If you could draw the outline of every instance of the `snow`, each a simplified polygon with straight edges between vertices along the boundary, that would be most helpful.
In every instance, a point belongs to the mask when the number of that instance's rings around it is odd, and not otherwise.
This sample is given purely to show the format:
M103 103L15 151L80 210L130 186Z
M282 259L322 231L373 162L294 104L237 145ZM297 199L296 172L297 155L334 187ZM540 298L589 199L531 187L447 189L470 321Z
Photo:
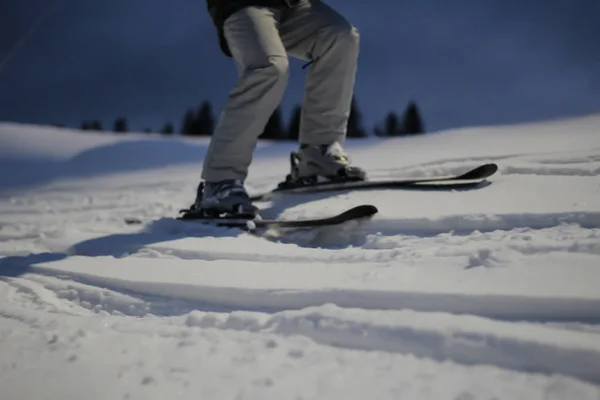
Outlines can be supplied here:
M346 144L355 162L366 167L374 179L435 176L461 172L489 161L500 167L487 186L457 191L383 190L280 196L258 204L264 217L300 218L329 215L366 202L380 209L372 219L332 228L264 232L259 235L175 221L169 218L192 201L207 141L137 134L122 135L7 123L0 125L0 398L86 398L319 399L600 399L600 115L572 119L438 132L411 138L353 140ZM286 174L293 143L260 143L247 184L252 194L271 189ZM146 223L130 227L122 221L127 217L141 218Z

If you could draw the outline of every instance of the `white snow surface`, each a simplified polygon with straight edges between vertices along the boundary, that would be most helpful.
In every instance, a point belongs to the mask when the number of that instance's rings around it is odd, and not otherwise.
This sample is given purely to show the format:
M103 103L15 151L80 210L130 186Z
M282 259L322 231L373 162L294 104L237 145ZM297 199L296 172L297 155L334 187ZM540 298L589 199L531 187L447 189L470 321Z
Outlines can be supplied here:
M475 190L379 190L279 196L259 204L264 218L302 218L330 215L359 204L375 204L380 211L371 219L328 228L250 233L171 219L193 200L207 141L136 134L120 135L5 123L0 125L0 398L5 399L529 399L600 399L600 115L528 124L451 130L411 138L351 140L345 144L355 163L367 168L372 179L433 176L460 173L487 161L499 164L499 172ZM288 173L288 157L295 144L262 142L257 150L246 186L252 194L271 189ZM144 225L130 226L123 222L126 217L142 218Z

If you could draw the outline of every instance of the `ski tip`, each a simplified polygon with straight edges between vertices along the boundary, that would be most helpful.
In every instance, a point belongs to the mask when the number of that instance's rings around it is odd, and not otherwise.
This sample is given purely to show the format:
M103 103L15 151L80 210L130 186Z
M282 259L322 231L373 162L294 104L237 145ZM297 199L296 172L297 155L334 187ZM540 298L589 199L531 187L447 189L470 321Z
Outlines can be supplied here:
M497 164L495 163L490 163L482 165L482 168L485 172L487 176L490 176L494 174L498 171L499 168Z
M462 175L455 178L458 180L471 180L484 179L496 173L498 169L498 165L494 163L486 163L488 164L483 164L478 167L471 170Z
M369 217L377 213L378 213L378 208L373 205L360 205L350 209L343 213L343 214L356 217L357 216Z
M495 163L487 163L489 164L484 164L483 167L487 170L496 172L498 169L499 168L497 164Z

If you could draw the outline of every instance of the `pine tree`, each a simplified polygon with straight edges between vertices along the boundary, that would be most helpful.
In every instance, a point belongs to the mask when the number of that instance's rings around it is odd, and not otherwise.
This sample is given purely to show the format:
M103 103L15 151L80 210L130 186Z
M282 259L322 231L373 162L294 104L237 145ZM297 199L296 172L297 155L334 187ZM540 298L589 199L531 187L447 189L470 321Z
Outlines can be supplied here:
M172 123L169 122L165 124L165 126L160 130L161 134L166 135L172 135L174 132L174 127Z
M403 121L403 129L406 134L420 134L425 132L422 120L416 103L411 101L408 106L404 114Z
M347 138L362 138L368 136L362 124L362 114L359 109L355 99L353 96L350 112L347 129Z
M124 117L120 117L116 119L113 127L113 131L119 133L124 133L128 131L128 125L126 120Z
M270 140L280 140L286 137L285 129L283 125L280 107L277 107L269 119L260 137L260 138Z
M386 117L385 122L385 127L384 134L388 137L399 136L404 134L401 128L399 119L398 115L394 112L389 112Z
M290 140L298 141L300 133L300 123L302 114L302 110L301 106L295 106L292 111L290 119L287 130L288 132L287 138Z
M197 134L196 125L197 127L195 114L192 109L188 109L185 114L183 121L181 125L181 134L188 136L193 136Z
M197 129L197 135L211 135L214 131L215 124L215 120L213 114L212 106L210 102L204 101L201 105L198 112L196 117Z
M101 122L99 120L95 120L90 123L90 129L96 131L101 131L103 130Z
M91 130L92 128L92 124L88 121L83 121L80 127L80 130L84 131Z

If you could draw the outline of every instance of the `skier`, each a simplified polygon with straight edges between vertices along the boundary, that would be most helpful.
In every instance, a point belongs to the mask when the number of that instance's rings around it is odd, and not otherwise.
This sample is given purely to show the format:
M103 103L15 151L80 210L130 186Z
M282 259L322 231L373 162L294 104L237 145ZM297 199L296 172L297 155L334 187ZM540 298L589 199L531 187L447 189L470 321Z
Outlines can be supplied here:
M292 171L287 179L295 182L313 183L318 177L333 180L366 180L365 170L352 165L342 146L346 133L354 87L359 47L358 31L341 15L321 0L207 0L208 11L217 29L220 47L224 54L235 61L239 74L239 78L220 116L205 157L200 184L192 210L203 215L216 216L223 214L254 217L257 212L245 189L244 184L258 139L270 117L281 101L288 78L288 54L312 64L307 76L300 126L299 151L292 153Z

